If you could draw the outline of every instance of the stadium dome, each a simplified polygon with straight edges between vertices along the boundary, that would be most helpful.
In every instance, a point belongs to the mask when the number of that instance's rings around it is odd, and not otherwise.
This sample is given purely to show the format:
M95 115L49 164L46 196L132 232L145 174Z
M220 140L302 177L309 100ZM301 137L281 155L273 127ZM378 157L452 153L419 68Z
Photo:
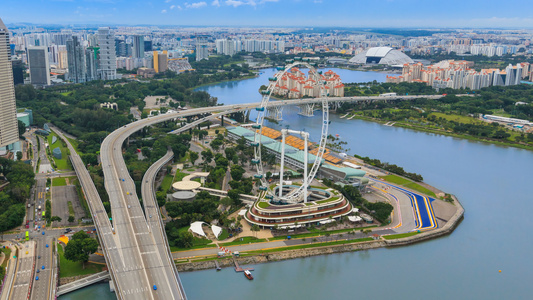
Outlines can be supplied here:
M402 65L408 63L415 63L412 59L402 52L389 47L374 47L370 48L363 52L358 54L351 59L350 58L350 63L357 64L382 64L391 66L392 65Z

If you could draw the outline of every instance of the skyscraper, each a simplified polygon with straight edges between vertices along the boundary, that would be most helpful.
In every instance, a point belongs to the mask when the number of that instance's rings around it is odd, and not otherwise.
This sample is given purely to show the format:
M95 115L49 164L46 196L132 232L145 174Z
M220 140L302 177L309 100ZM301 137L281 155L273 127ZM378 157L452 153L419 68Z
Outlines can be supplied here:
M47 47L43 46L36 47L31 47L27 49L28 60L29 64L30 74L30 78L31 84L41 86L50 85L50 68L48 51Z
M144 36L136 35L134 36L133 37L133 58L144 58Z
M153 47L152 41L150 40L145 40L144 43L144 51L147 52L152 51Z
M114 35L110 31L109 27L103 27L98 29L98 42L100 50L98 66L99 74L100 79L105 80L112 80L116 79L116 61L115 40Z
M7 28L0 18L0 148L14 143L18 141L18 125L16 115L16 105L13 81L12 64L10 60L10 55L9 34Z
M99 49L94 47L88 47L85 52L86 56L86 79L87 81L98 80L98 57Z
M86 61L85 50L83 46L79 42L77 36L72 36L66 43L67 52L68 68L68 80L69 80L75 83L82 83L86 82L86 72L87 74L86 65Z
M199 61L203 59L208 59L208 37L206 36L197 36L196 41L196 61Z

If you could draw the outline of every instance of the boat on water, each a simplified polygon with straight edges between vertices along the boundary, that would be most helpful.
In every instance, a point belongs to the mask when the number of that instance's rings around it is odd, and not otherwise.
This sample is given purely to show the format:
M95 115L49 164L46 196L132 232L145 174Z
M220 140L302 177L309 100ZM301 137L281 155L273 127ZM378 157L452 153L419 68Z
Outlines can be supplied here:
M244 274L247 279L252 280L253 280L253 277L250 271L248 270L244 270Z

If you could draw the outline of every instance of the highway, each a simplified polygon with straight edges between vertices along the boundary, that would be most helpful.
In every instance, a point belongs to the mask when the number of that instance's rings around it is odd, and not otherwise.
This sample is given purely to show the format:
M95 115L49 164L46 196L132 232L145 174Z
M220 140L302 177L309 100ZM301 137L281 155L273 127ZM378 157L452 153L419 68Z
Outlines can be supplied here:
M31 288L31 284L34 278L33 277L35 257L34 258L35 243L32 241L27 241L23 244L18 245L19 250L18 259L18 263L15 272L15 276L12 287L11 292L9 299L28 299Z
M70 143L61 132L54 128L52 128L66 143L70 151L70 159L78 177L91 212L91 215L98 231L98 236L108 268L111 270L111 277L114 284L116 295L118 299L125 299L124 291L131 289L139 291L140 286L136 285L136 280L142 272L137 268L131 265L126 264L123 258L125 253L131 256L136 252L134 248L128 247L130 245L122 245L126 249L119 249L118 239L113 233L113 229L110 222L99 195L88 171L82 161L80 157ZM142 299L143 296L137 297L128 297L128 299ZM146 297L143 299L150 299L150 297Z
M31 295L31 299L39 300L44 299L51 299L51 290L54 271L52 270L53 266L53 257L52 248L54 241L46 235L39 239L34 239L37 243L36 251L35 255L36 261L36 268L35 273L39 269L39 273L36 273L33 275L39 276L39 280L34 280ZM50 245L47 249L46 245ZM44 269L41 268L44 266Z
M172 159L174 154L170 148L166 154L149 168L143 177L141 187L141 193L144 205L145 212L145 216L147 216L147 221L158 246L159 256L163 258L168 258L171 268L165 268L166 274L169 278L176 278L181 289L184 290L179 279L178 272L171 254L159 207L157 201L154 187L156 176L162 167Z
M161 236L160 229L152 231L153 227L149 226L136 193L135 185L129 174L122 156L122 145L125 139L134 132L155 122L159 119L151 118L135 122L113 132L105 138L101 146L101 159L105 186L110 198L113 222L117 239L117 245L121 251L121 256L125 264L137 272L134 281L130 281L128 287L123 289L124 295L129 299L186 299L185 293L182 287L172 259L170 253ZM156 286L157 290L152 288Z

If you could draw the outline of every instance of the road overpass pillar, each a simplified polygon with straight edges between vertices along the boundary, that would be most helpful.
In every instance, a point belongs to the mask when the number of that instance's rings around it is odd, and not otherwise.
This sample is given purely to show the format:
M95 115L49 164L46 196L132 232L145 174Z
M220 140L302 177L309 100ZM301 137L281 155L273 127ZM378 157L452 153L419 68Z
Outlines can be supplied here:
M299 110L300 108L300 112L299 114L304 116L311 117L314 115L314 104L301 104L303 105L298 105Z
M111 278L109 282L110 290L111 292L115 292L115 288L114 283L112 279Z
M282 108L281 106L277 106L275 107L271 107L267 108L267 116L268 118L273 119L277 121L281 121L282 119Z

